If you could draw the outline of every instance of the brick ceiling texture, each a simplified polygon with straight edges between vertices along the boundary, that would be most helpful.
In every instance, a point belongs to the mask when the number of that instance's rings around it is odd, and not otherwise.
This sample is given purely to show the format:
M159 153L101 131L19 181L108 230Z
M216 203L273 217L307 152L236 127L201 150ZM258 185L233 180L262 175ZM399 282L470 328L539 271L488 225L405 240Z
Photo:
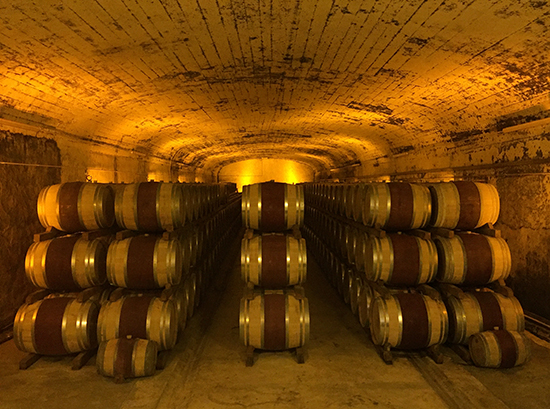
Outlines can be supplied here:
M331 0L9 0L0 3L0 118L36 123L66 135L135 150L142 153L164 157L203 171L214 171L229 163L252 158L284 158L306 163L317 170L342 167L440 144L453 144L469 135L503 128L513 113L536 115L548 111L550 40L550 1L520 0L373 1Z

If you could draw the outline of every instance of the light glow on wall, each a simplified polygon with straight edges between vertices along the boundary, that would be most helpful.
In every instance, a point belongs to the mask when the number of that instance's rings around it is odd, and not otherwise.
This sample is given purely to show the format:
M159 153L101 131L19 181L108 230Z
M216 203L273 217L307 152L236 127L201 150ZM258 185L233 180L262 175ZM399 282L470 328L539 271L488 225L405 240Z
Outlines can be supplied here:
M86 171L86 181L92 182L103 183L113 183L115 179L114 171L110 170L88 168Z
M259 183L272 180L279 182L292 184L304 182L309 182L314 180L314 172L312 168L304 164L290 160L280 159L255 159L238 162L228 165L221 169L218 175L219 182L235 182L239 191L242 191L242 186L250 184Z

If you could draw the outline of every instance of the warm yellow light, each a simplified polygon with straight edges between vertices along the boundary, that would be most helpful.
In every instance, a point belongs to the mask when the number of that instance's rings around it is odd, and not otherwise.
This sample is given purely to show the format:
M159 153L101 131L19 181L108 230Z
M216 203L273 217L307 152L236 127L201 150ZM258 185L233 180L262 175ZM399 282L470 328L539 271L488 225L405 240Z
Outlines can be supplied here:
M147 181L161 181L162 178L161 175L156 172L149 172L147 176Z
M280 159L254 159L234 163L226 166L219 171L219 182L235 182L239 191L242 191L242 186L272 180L279 182L292 184L304 182L313 181L314 177L313 169L304 164L290 160Z
M114 183L114 171L111 170L95 169L88 168L86 171L86 181L92 182L103 183Z

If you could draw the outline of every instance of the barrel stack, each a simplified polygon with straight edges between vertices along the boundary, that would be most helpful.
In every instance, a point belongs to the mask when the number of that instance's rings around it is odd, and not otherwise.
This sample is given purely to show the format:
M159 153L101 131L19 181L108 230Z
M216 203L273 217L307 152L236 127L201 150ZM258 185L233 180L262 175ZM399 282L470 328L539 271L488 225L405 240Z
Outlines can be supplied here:
M442 359L437 347L446 341L448 325L446 309L437 291L427 284L434 280L437 272L437 253L435 244L429 235L418 232L428 224L431 214L431 199L429 189L421 184L395 183L316 184L306 185L306 234L314 243L314 254L318 255L323 270L329 274L329 279L369 333L381 356L388 363L392 361L391 349L411 350L426 349L437 361Z
M19 308L14 321L14 338L16 346L21 350L29 353L20 363L20 369L26 369L42 356L57 356L78 354L73 361L73 369L79 369L93 356L98 345L97 334L97 322L101 304L107 299L112 289L106 286L106 262L108 247L114 235L114 196L111 186L80 182L71 182L45 187L39 194L37 205L38 217L46 232L34 234L34 241L28 249L25 260L25 271L29 280L40 289L28 296L24 304Z
M449 316L449 334L448 341L459 355L478 366L498 368L507 368L523 364L530 358L530 340L524 334L525 324L522 306L504 282L511 272L511 254L507 243L501 236L501 232L492 228L498 219L500 208L498 192L492 184L458 181L434 184L430 186L434 210L431 218L439 260L437 279Z
M438 346L445 342L467 343L475 324L462 318L465 310L471 310L471 317L481 309L471 306L480 298L491 298L481 302L484 310L489 302L492 306L491 319L487 318L486 327L493 325L501 329L507 323L511 329L522 329L521 307L503 282L510 272L510 253L506 243L492 226L497 221L499 210L499 198L495 187L486 183L460 182L429 184L393 182L389 183L317 183L304 185L306 208L304 232L329 279L369 333L385 362L391 362L392 357L390 349L416 349L427 348L431 356L439 363L442 359ZM460 289L454 285L463 285L472 295L460 295L460 300L474 298L465 308L457 300Z
M247 229L241 243L241 276L246 285L240 308L240 336L247 349L247 367L254 364L254 350L282 351L295 348L299 364L305 361L304 348L309 336L309 309L302 285L305 283L307 271L307 253L305 240L301 234L300 228L303 224L304 212L303 186L272 182L243 186L242 210L243 222Z
M101 309L98 320L98 337L101 343L98 354L98 371L104 375L122 378L151 375L155 367L162 368L168 351L172 349L183 334L188 319L192 317L211 282L224 254L222 250L239 229L239 195L234 191L230 196L225 186L214 185L149 182L119 186L116 191L115 204L115 214L118 226L125 229L117 233L115 241L111 243L107 256L107 279L111 285L118 287L110 298L110 302ZM156 364L156 351L162 351Z
M15 337L20 349L37 354L61 354L63 348L36 348L45 343L51 347L52 341L37 341L41 333L48 333L58 320L76 320L79 326L73 334L58 336L67 353L79 352L75 348L95 352L99 344L97 364L99 372L119 380L130 377L151 375L157 367L162 367L165 354L157 363L157 352L172 349L212 279L225 254L223 250L236 235L240 227L239 209L240 195L228 185L185 184L156 182L111 185L75 182L47 187L40 194L38 204L39 217L47 232L37 235L27 254L26 263L27 275L34 284L47 290L31 296L28 303L22 306L16 318L14 329L22 328ZM71 234L89 227L96 230L58 237L60 228ZM45 308L53 308L56 319L43 319ZM75 303L82 300L90 304L88 310L78 309ZM37 332L32 325L46 329ZM66 198L69 190L73 199ZM62 305L66 311L63 316Z

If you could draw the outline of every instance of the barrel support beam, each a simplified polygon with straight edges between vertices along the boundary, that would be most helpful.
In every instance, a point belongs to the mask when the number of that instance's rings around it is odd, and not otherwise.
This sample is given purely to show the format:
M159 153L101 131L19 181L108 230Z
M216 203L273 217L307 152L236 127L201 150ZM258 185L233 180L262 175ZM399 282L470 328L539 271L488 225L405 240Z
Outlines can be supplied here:
M72 360L71 367L72 370L79 370L97 353L97 349L91 349L93 350L84 351L80 353Z
M32 353L28 353L24 358L22 358L19 364L19 369L21 370L25 370L32 366L35 363L43 356L41 355Z

